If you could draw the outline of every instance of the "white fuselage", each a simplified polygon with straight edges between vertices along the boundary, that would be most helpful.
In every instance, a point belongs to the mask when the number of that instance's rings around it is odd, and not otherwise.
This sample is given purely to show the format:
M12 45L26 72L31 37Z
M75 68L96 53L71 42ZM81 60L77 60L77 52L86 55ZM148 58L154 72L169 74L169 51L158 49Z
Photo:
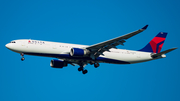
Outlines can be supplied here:
M71 61L82 60L86 59L84 60L90 61L91 59L92 58L86 57L81 58L77 57L73 57L69 55L71 47L72 48L82 48L89 47L86 45L81 45L64 43L54 42L44 41L36 40L32 40L22 39L20 40L15 40L10 43L6 44L6 47L11 50L18 53L22 53L30 55L44 56L51 57L59 58L59 59ZM135 51L130 50L116 49L113 48L109 50L111 51L105 51L102 56L101 54L96 61L101 62L119 64L129 64L143 62L151 60L153 60L152 56L151 58L151 53L147 52Z

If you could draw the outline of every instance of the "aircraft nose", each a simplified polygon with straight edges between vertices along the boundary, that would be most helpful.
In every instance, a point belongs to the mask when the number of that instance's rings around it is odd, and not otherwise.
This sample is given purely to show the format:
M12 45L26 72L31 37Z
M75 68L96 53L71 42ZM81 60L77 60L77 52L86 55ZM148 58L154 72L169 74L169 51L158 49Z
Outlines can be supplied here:
M18 47L13 43L8 43L4 46L7 48L12 51L16 51L14 52L18 51Z
M6 44L5 47L8 48L9 48L9 44Z
M9 43L5 45L6 48L11 49L12 47L13 46Z

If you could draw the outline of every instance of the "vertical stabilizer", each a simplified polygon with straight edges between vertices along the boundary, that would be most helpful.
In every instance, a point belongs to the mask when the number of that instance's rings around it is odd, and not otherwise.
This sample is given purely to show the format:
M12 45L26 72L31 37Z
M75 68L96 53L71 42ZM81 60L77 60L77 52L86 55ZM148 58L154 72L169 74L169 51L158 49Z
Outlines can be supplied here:
M155 53L160 53L161 50L167 35L167 33L165 32L159 32L161 33L157 33L159 34L155 36L145 47L138 51L150 52Z

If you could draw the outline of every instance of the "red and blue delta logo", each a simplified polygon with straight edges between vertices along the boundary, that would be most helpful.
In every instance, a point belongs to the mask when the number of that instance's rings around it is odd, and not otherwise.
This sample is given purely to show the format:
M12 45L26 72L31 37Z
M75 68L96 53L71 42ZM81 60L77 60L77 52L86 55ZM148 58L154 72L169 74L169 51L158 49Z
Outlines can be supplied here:
M156 53L160 53L161 50L167 35L167 33L165 32L159 32L161 33L157 33L159 34L155 37L142 49L139 51L151 52Z

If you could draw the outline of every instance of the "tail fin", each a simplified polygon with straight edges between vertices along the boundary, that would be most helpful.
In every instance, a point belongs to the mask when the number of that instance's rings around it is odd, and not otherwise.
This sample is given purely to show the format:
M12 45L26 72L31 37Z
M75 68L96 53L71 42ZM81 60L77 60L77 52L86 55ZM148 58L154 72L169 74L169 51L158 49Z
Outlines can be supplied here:
M157 33L159 34L155 36L145 47L138 51L150 52L155 53L160 53L161 50L167 35L167 33L165 32L159 32L161 33Z

